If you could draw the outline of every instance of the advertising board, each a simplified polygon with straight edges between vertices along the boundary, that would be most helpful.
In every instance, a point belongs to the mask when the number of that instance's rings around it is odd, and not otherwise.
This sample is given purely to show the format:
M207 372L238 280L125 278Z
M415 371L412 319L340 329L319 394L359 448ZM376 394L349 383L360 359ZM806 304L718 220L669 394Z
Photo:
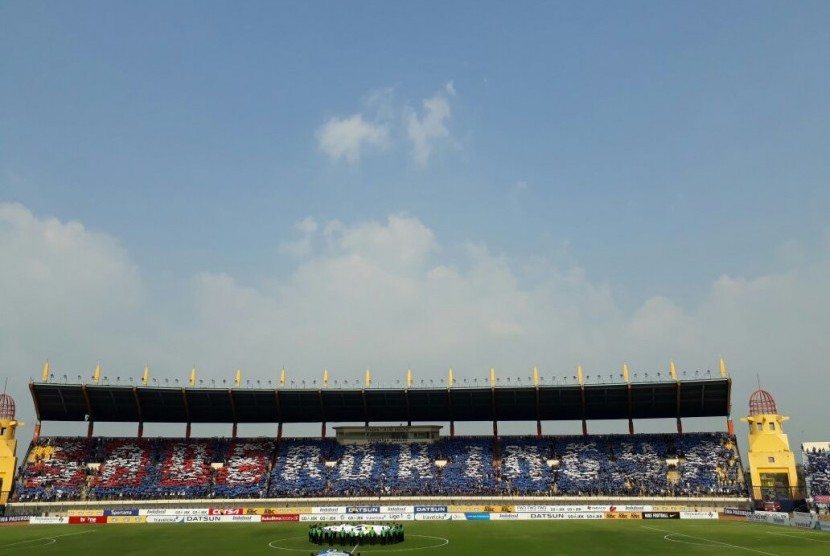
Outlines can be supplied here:
M642 519L642 512L615 511L613 512L604 512L604 519L621 520Z
M272 515L265 515L261 516L261 522L265 523L270 522L296 522L300 521L300 514L274 514Z
M46 525L69 524L69 517L46 517L34 516L29 519L30 525Z
M104 516L139 516L139 509L105 509L103 513Z
M108 518L104 516L71 516L67 519L69 524L89 524L94 525L107 524Z
M418 514L423 513L448 513L448 506L414 506L414 513Z
M748 521L787 526L790 525L790 521L789 514L782 512L775 512L759 511L747 516Z
M147 522L147 516L140 516L136 515L134 516L111 516L107 517L107 524L141 524Z
M680 519L718 519L718 513L709 511L710 512L679 512L680 515Z
M680 519L680 512L642 512L642 519Z

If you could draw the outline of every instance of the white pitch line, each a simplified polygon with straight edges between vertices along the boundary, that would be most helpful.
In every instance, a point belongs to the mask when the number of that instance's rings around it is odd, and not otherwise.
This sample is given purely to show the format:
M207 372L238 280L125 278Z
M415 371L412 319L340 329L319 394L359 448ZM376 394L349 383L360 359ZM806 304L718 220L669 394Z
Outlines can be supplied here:
M804 536L788 534L785 533L771 532L768 531L767 533L773 535L784 536L803 540L822 543L830 544L830 541L821 539L816 539Z
M54 542L48 544L54 544L57 538L90 533L94 533L94 530L90 530L88 531L83 531L58 535L54 535L50 536L24 540L4 545L0 545L0 549L16 546L22 544L35 542L45 540L51 540Z
M704 541L743 550L764 554L768 556L781 556L776 554L762 551L738 545L735 545L719 541L702 537L698 537L684 534L673 531L667 530L646 526L641 526L641 527L659 532L670 533L663 538L668 541L673 540L666 538L672 535L685 537Z

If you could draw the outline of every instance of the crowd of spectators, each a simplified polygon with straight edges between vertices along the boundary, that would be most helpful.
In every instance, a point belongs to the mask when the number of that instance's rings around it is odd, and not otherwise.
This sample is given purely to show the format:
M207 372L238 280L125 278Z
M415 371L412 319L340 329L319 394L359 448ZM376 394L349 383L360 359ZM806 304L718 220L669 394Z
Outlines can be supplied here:
M268 439L202 439L46 438L33 447L20 471L15 497L19 501L134 499L395 496L523 495L700 496L723 495L747 495L734 439L722 433L690 433L679 435L610 435L547 437L500 437L496 443L491 437L443 438L433 443L378 443L342 445L332 439L284 439L280 442ZM828 457L814 457L815 483L828 490Z
M803 450L802 457L806 480L810 496L830 496L830 450L823 448L814 448L807 450Z

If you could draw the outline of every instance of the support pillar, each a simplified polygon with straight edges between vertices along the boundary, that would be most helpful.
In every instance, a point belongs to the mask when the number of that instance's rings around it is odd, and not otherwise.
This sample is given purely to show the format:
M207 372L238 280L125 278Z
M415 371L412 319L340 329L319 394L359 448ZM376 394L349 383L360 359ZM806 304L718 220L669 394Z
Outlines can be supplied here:
M542 428L541 421L539 420L537 420L537 438L540 439L541 439L542 435Z
M455 436L455 426L454 421L450 421L450 438L454 438Z
M493 423L493 434L494 438L498 438L498 426L497 421L494 420Z
M94 429L94 423L91 419L88 424L87 437L87 439L91 439L93 435Z
M140 439L143 438L143 430L144 426L143 422L139 422L138 424L137 437L138 438Z
M33 442L36 445L38 442L41 431L41 423L38 421L35 425L34 429Z
M190 439L191 437L191 424L189 421L186 425L186 439Z
M677 418L677 430L678 434L683 434L681 418Z
M232 439L237 439L238 425L235 421L232 426Z
M586 420L583 419L582 422L582 432L583 436L588 436L587 424Z
M283 435L283 423L279 421L277 431L277 440L278 444L281 440Z
M628 424L629 434L632 435L634 434L634 430L633 419L630 419L629 417Z
M322 422L321 427L321 437L322 439L326 439L326 423L324 422Z
M730 418L731 419L727 419L728 433L730 437L734 437L734 425L732 419Z

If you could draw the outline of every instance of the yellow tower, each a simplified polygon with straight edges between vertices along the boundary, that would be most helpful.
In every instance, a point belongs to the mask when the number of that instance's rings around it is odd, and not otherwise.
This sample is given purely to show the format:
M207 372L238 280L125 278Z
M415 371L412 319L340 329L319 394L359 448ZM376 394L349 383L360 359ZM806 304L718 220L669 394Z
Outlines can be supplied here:
M789 446L788 436L784 433L782 424L790 418L779 414L773 397L766 390L758 389L750 397L750 416L740 419L749 424L748 457L753 489L753 497L757 500L772 501L792 499L799 490L794 455Z
M15 429L24 424L15 420L15 403L11 396L4 393L0 395L0 505L6 504L14 484L14 474L17 467Z

